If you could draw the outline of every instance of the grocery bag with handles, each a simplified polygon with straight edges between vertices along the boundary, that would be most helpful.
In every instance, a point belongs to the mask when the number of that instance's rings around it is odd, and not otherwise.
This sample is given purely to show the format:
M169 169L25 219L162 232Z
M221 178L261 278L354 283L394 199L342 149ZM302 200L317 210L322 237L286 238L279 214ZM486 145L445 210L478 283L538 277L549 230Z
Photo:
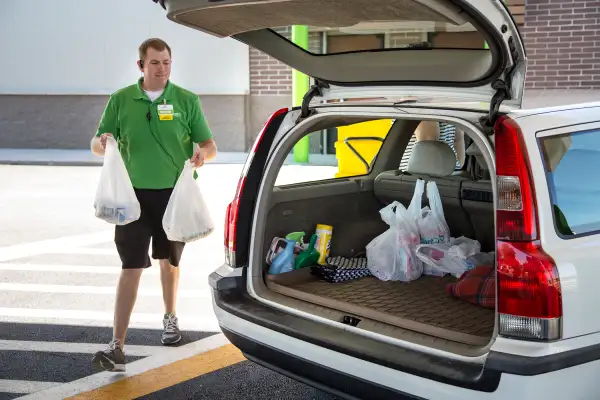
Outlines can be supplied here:
M141 208L115 139L111 137L107 137L106 146L103 164L97 189L94 201L95 215L98 218L115 225L125 225L138 220L141 214Z
M411 202L408 208L409 212L416 220L420 237L420 243L431 245L448 243L451 237L449 228L445 219L443 208L437 185L434 181L429 181L426 185L424 180L418 179L416 183L415 188ZM444 272L434 268L428 263L423 263L423 275L444 276ZM421 208L422 204L422 197L425 191L426 186L429 206Z
M185 162L184 168L177 181L170 198L162 221L163 227L167 237L170 241L187 242L191 242L205 237L211 234L215 228L207 206L200 189L194 177L194 168L190 160Z
M401 281L408 282L419 278L423 271L422 261L416 257L416 247L419 243L419 234L415 219L400 202L395 201L380 210L382 220L389 225L389 229L375 238L366 246L367 266L374 276L383 281Z

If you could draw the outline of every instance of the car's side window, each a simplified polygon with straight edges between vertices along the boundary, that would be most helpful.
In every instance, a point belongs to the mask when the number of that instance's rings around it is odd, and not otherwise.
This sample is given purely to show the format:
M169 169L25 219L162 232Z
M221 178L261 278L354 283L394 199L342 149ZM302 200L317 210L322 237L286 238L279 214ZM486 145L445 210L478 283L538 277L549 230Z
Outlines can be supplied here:
M553 210L556 230L562 237L569 237L596 232L600 232L600 175L597 170L600 166L600 129L594 129L540 138L540 144Z
M279 171L276 181L274 186L281 186L349 177L360 176L368 174L386 136L391 128L394 121L390 119L384 119L357 123L311 132L298 142L295 147L288 155L285 163Z

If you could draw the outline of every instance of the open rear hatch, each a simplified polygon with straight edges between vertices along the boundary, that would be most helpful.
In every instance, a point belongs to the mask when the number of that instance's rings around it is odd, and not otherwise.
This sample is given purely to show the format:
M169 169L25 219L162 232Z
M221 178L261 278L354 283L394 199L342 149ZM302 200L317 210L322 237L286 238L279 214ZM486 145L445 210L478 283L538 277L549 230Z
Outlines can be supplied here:
M409 98L413 103L426 102L440 102L440 97L447 98L449 103L481 108L483 104L497 111L500 103L511 108L521 108L526 70L525 49L516 25L503 0L288 0L153 0L166 7L168 18L178 23L218 37L231 37L259 50L313 78L319 87L317 93L322 100L345 98L363 98L370 95L383 96L396 102ZM382 46L366 46L362 50L346 51L342 48L316 52L301 48L276 31L287 26L304 25L312 32L324 32L328 35L376 35L386 43ZM444 34L459 32L472 38L457 47L444 41Z

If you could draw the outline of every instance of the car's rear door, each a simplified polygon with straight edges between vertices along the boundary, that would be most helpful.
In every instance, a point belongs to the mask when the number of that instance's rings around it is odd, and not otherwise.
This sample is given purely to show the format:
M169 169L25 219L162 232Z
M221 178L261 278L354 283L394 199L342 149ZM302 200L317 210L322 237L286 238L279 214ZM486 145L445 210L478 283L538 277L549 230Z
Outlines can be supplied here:
M521 106L526 68L525 50L516 25L503 0L191 0L166 0L167 17L178 23L218 37L231 37L260 50L323 84L322 99L368 97L367 92L396 101L408 98L415 100L448 98L455 107L481 107L481 103L491 103L494 95L501 92L504 97L503 104L517 108ZM308 25L310 33L335 37L343 35L368 35L382 38L381 45L369 45L358 51L332 50L322 53L298 47L288 38L277 33L276 29L293 25ZM470 41L451 44L443 38L454 33L471 35Z

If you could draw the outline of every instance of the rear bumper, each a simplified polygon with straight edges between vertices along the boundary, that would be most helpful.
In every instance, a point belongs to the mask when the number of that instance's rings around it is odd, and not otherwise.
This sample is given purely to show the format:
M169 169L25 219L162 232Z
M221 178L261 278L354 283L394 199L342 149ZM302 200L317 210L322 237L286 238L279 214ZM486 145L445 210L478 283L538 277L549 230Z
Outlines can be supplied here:
M453 395L448 397L465 399L511 394L510 385L523 384L522 378L543 374L543 382L562 369L572 367L576 357L567 357L563 354L550 360L548 356L534 358L491 352L485 366L456 362L387 344L284 312L257 301L246 293L244 275L225 277L213 272L209 279L213 290L215 311L223 331L232 343L251 359L283 374L343 397L348 397L348 392L359 398L424 398L433 397L451 390ZM432 390L424 397L417 397L414 393L424 394L419 388L425 385ZM405 381L408 387L397 387L398 383ZM581 359L580 364L588 362L589 356ZM333 382L345 382L341 387ZM298 351L290 351L295 345Z
M261 343L243 335L234 332L222 326L221 328L224 334L230 341L234 345L240 349L246 358L256 363L293 379L342 398L351 399L384 399L413 400L422 399L375 384L369 381L348 375L316 363L309 361L287 352Z

